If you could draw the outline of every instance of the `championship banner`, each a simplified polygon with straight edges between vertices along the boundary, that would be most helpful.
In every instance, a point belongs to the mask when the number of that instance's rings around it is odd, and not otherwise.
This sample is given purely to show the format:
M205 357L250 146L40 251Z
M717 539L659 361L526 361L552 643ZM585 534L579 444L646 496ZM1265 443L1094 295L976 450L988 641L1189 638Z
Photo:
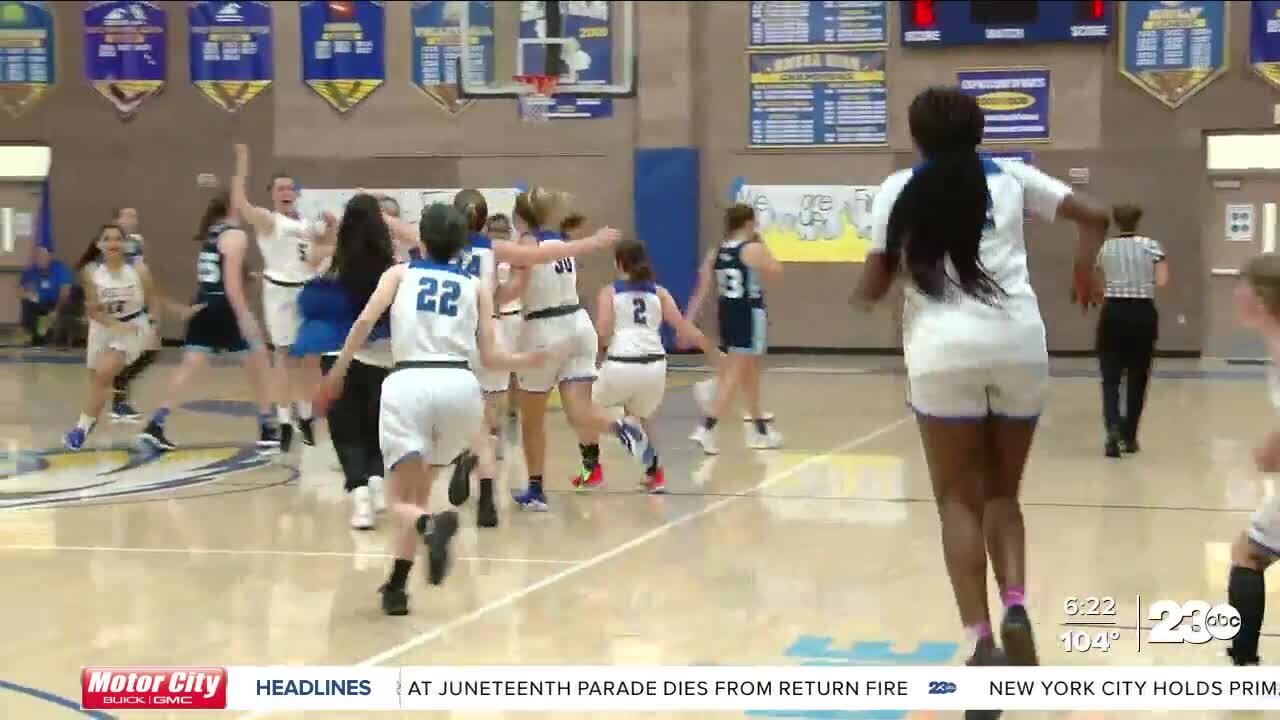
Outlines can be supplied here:
M887 95L884 51L828 51L823 52L755 53L749 55L749 147L765 148L884 146L887 142Z
M349 0L335 1L305 0L299 4L300 16L303 78L305 83L321 96L338 112L345 113L364 100L385 81L385 4L378 0Z
M887 45L887 3L883 0L803 0L751 0L749 10L749 48L765 48L783 46L812 46L876 47Z
M1050 71L1044 68L993 68L985 69L961 70L956 73L960 91L975 98L984 114L983 144L1049 142Z
M576 73L575 84L604 85L611 83L613 46L609 2L574 0L559 0L564 43L560 45L562 66L559 75ZM591 119L611 117L613 112L612 97L597 98L553 95L554 104L546 116L550 119ZM520 39L546 38L544 3L521 1ZM522 66L526 74L540 74L544 72L547 45L521 44Z
M462 13L468 13L470 53L470 76L491 84L494 78L494 0L447 1L443 0L415 0L411 5L413 78L415 86L451 114L458 114L475 102L459 98L457 73L461 56L459 48Z
M756 210L756 224L760 234L772 254L782 262L825 263L842 262L864 262L869 244L871 207L876 187L831 185L742 185L734 201L750 205Z
M1259 711L1280 709L1280 679L1267 667L1075 665L1036 667L962 667L923 664L907 666L584 666L562 667L531 666L323 667L85 667L80 671L82 709L115 713L146 710L229 710L258 713L324 711L575 713L743 713L781 717L844 717L853 712L876 712L875 717L895 717L908 711L955 712L978 709L1014 711ZM1093 631L1104 638L1119 632Z
M387 196L396 200L400 207L402 219L416 223L420 217L423 209L434 203L452 204L454 196L463 188L398 188L394 189L316 188L306 188L301 194L298 201L298 209L301 216L310 219L319 218L321 213L327 210L340 218L347 203L358 191L377 196ZM503 213L510 219L513 212L516 196L522 191L516 188L476 188L484 196L490 216Z
M256 0L230 0L228 1L192 2L188 11L189 27L189 65L191 80L210 100L229 113L242 108L272 83L272 19L270 3Z
M145 101L163 90L166 77L166 14L157 3L131 0L90 2L83 13L85 37L85 66L88 77L94 88L115 106L122 119L130 119Z
M55 67L55 31L52 13L47 2L0 2L0 106L12 117L18 117L30 109L52 88L56 78Z
M1190 97L1226 71L1229 63L1227 4L1219 0L1183 1L1128 0L1117 4L1119 15L1119 48L1122 74L1172 109L1178 107Z
M1254 71L1274 87L1280 88L1280 1L1272 0L1254 0L1251 4L1250 62Z

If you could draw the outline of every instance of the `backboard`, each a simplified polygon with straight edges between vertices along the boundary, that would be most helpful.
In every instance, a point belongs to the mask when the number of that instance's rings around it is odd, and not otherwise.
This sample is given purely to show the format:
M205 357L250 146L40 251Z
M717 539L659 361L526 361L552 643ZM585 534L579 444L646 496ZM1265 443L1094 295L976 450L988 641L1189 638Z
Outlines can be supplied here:
M474 99L517 97L528 88L513 79L517 75L550 74L560 77L556 95L591 97L628 97L634 95L636 72L634 0L544 0L513 2L456 2L461 37L473 39L460 45L458 71L459 97Z

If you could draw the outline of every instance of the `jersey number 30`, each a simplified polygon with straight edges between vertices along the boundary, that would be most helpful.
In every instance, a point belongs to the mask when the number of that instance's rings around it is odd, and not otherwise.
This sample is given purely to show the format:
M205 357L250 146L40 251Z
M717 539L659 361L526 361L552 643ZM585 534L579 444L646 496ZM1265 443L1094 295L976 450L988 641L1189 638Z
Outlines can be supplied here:
M716 276L719 296L730 299L738 299L744 297L744 291L743 274L739 269L731 268L716 270Z
M448 317L456 317L458 313L458 307L457 302L461 295L461 286L457 281L447 280L441 282L432 277L423 277L420 281L420 288L417 305L420 312L436 313Z

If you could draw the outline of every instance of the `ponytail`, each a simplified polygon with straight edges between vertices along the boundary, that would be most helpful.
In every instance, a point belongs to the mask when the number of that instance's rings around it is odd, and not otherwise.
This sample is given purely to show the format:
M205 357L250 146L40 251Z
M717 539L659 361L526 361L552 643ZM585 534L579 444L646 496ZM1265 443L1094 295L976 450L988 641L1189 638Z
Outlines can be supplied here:
M197 242L203 243L207 238L211 227L218 221L226 218L229 211L229 194L225 189L217 193L208 203L199 223L197 231L193 238Z
M650 282L655 280L655 274L645 246L641 241L633 238L625 238L618 243L615 250L615 260L622 271L633 281Z
M469 232L478 233L484 230L488 215L487 202L483 194L474 189L464 189L457 193L453 201L453 206L463 217Z

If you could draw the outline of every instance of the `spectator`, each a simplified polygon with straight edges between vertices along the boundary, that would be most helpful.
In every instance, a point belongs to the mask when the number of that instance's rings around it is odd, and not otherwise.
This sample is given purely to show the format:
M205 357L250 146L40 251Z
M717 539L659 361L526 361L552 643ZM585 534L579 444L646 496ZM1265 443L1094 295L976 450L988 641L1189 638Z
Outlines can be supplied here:
M43 346L45 339L45 329L48 324L47 318L59 312L68 301L71 295L72 277L65 265L53 257L47 248L37 247L33 252L33 263L22 273L20 282L21 300L21 324L30 335L30 346Z

